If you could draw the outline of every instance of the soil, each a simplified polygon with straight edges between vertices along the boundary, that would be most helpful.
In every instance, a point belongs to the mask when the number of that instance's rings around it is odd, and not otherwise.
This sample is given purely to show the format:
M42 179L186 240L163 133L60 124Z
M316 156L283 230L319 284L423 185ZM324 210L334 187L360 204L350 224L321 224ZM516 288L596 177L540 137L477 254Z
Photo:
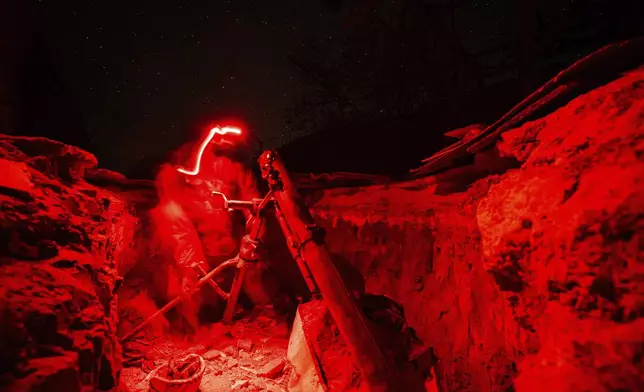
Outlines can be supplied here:
M220 323L215 323L204 327L191 337L166 335L148 341L141 339L130 342L124 348L126 355L141 355L137 366L124 368L121 376L122 392L148 391L149 385L148 375L155 369L165 364L172 358L182 358L191 353L198 354L206 360L206 369L200 387L201 392L244 391L286 391L290 373L290 367L286 357L289 336L288 325L285 318L276 314L270 308L243 318L228 326Z

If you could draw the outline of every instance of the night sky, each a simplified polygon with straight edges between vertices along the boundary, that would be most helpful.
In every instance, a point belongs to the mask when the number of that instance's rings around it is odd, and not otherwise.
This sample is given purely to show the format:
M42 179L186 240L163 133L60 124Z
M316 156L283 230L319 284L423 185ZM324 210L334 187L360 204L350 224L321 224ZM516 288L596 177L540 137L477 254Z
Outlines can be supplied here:
M153 159L206 131L213 122L229 118L243 121L263 141L263 147L276 147L288 141L292 130L287 128L287 113L300 98L310 94L311 80L289 61L289 56L308 43L322 40L334 43L347 33L347 23L355 14L348 15L348 3L360 5L363 15L379 7L384 9L397 1L363 0L356 2L333 0L128 0L7 0L19 4L29 4L28 19L16 23L22 36L30 29L35 30L47 55L32 62L37 65L43 62L42 69L26 73L33 86L40 82L34 74L54 72L69 93L69 102L59 102L59 106L44 104L48 113L69 113L69 128L82 128L89 136L89 143L78 143L98 156L100 166L128 174L147 159ZM460 1L454 31L467 52L484 48L503 35L514 35L520 30L516 0ZM578 15L592 11L599 16L597 27L617 29L621 24L602 16L610 3L624 12L635 0L534 0L538 4L549 4L550 14L538 22L543 26L571 23L572 14ZM31 128L40 129L48 125L32 121ZM570 61L588 53L581 51L572 55ZM49 137L75 143L50 133ZM66 124L68 120L59 115L59 123Z
M332 30L337 18L321 2L236 0L154 1L148 0L126 1L43 1L41 3L44 29L48 43L62 65L63 76L80 102L86 127L91 136L92 149L102 163L116 170L126 171L145 155L173 148L189 134L202 131L210 122L229 117L237 118L248 124L267 145L279 144L284 131L283 114L296 95L301 94L300 72L288 63L287 54L308 35L319 35Z

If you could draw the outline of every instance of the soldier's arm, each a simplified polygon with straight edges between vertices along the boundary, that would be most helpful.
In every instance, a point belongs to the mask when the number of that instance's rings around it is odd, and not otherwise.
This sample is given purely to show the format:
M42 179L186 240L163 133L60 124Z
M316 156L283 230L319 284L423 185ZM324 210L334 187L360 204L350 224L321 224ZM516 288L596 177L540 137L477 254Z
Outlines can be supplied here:
M200 238L194 225L179 204L173 201L168 201L161 206L161 211L162 220L159 229L167 234L162 236L166 246L170 251L177 266L181 272L182 278L182 286L185 290L187 284L192 284L200 275L195 268L201 267L202 271L208 269L202 243Z

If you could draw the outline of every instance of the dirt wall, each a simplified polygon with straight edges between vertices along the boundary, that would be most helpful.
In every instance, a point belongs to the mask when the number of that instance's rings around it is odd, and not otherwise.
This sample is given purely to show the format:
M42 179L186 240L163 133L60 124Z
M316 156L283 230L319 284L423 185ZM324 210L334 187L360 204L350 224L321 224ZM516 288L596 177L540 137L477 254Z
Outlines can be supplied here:
M85 169L96 165L96 159L85 151L43 138L23 138L0 135L0 271L0 389L11 391L83 391L110 390L118 386L121 363L121 348L116 337L117 313L117 292L121 282L117 271L125 250L129 248L136 219L130 207L112 193L88 184L83 178Z
M408 321L438 357L437 374L441 391L529 391L538 390L581 391L635 390L644 383L642 356L644 349L644 251L644 69L639 69L577 98L555 112L505 133L494 148L498 157L518 159L520 167L475 181L463 193L436 192L442 186L436 177L395 185L325 190L313 207L318 220L327 228L329 249L348 259L365 274L368 291L386 294L403 303Z

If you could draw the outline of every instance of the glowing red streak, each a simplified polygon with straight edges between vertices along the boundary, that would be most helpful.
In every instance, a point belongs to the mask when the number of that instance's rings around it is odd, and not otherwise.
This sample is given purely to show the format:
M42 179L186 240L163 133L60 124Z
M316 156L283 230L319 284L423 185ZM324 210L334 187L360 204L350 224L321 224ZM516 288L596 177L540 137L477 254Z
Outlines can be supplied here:
M195 166L193 170L188 170L182 167L178 168L177 167L177 171L184 174L193 176L199 173L202 156L207 146L211 141L216 134L224 135L227 134L241 134L241 130L239 128L231 127L213 127L207 136L201 144L199 148L196 161Z

